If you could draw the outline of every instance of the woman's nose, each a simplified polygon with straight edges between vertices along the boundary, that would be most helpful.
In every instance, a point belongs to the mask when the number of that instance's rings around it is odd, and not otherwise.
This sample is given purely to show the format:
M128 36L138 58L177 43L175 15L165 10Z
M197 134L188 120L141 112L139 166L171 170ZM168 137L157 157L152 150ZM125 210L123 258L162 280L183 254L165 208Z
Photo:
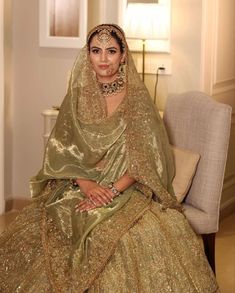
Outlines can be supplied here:
M107 53L106 52L102 52L101 57L101 61L103 62L107 61Z

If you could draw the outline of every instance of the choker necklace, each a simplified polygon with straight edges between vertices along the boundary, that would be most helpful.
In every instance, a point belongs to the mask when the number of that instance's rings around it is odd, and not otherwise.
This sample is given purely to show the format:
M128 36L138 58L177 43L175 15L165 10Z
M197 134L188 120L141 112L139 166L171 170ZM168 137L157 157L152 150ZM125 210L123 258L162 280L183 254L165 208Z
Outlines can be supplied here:
M124 80L122 76L118 75L116 79L113 81L109 83L104 83L98 82L102 95L107 96L115 95L117 93L121 92L123 89L125 84Z

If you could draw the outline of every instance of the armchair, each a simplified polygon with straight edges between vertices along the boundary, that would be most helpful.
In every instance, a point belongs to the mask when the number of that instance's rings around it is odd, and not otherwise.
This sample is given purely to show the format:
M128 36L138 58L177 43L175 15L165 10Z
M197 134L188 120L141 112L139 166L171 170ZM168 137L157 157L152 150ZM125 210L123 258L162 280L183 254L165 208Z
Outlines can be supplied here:
M195 175L190 188L183 203L186 217L196 233L202 235L206 255L213 270L215 273L215 235L218 230L220 202L222 190L229 140L231 120L231 106L217 102L207 95L201 92L188 92L176 96L172 96L168 98L163 118L169 137L170 143L175 146L193 151L200 154L200 158Z

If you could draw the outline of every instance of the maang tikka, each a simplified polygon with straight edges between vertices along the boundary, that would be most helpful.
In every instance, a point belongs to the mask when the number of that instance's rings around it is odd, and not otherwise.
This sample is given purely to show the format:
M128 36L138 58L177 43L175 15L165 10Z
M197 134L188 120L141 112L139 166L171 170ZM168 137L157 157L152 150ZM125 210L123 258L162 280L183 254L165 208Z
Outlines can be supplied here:
M97 36L98 40L102 43L106 42L104 43L106 43L110 41L111 37L111 31L106 28L105 28L101 30L100 30Z
M93 34L93 33L97 32L98 37L99 41L104 42L108 42L111 38L112 37L111 33L114 32L118 36L121 41L123 45L123 49L125 50L126 44L125 36L124 32L120 27L116 25L102 24L103 25L99 25L91 30L89 33L87 37L87 43Z

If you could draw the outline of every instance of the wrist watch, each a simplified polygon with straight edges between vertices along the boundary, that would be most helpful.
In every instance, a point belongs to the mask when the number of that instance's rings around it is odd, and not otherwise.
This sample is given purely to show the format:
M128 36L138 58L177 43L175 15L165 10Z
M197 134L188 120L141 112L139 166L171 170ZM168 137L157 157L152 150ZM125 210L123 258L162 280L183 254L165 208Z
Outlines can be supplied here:
M115 196L118 196L122 193L118 190L117 189L113 184L112 181L108 186L108 188L112 191Z

